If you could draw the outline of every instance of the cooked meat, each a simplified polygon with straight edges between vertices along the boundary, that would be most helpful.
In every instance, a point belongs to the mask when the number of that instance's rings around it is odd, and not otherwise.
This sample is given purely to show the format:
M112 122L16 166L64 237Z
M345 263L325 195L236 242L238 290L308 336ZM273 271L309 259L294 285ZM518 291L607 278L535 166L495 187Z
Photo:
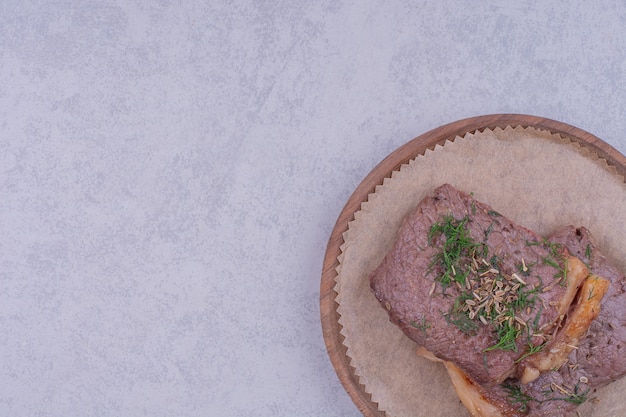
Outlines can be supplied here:
M521 361L519 365L521 375L520 380L523 385L535 380L543 373L552 369L558 369L566 363L571 352L578 347L580 341L586 334L591 324L598 316L601 310L600 306L609 287L609 281L592 273L585 280L580 289L578 298L575 308L572 308L565 321L563 328L559 330L552 340L539 352L529 356Z
M444 363L457 393L472 415L478 417L557 416L566 416L587 399L588 394L596 387L597 378L582 375L586 371L576 365L572 352L578 348L580 338L585 337L590 322L598 316L600 302L609 286L609 281L592 274L585 281L578 295L575 305L570 312L563 328L556 335L553 342L549 344L541 351L524 359L520 365L522 374L521 380L511 379L500 385L484 387L477 383L450 364ZM530 369L538 371L528 385L524 380ZM585 355L603 354L604 352L596 352L586 349ZM433 359L418 350L418 354Z
M589 328L587 337L580 342L577 350L570 355L569 362L573 364L578 364L580 369L586 370L583 376L590 379L595 387L603 386L621 377L626 374L626 277L613 266L608 261L596 247L588 230L582 227L576 228L570 226L550 236L551 240L568 248L572 254L578 257L589 266L593 273L608 279L611 283L602 302L602 307L597 319L592 322Z
M611 282L602 300L600 311L596 319L592 321L585 335L569 355L566 363L556 370L544 373L536 380L526 386L518 385L520 392L528 398L529 417L552 416L558 417L570 415L579 404L592 397L595 390L604 386L626 375L626 358L624 354L626 347L626 277L610 264L596 247L588 230L582 227L569 226L548 237L551 241L563 245L574 255L588 265L593 274L589 280L598 275ZM595 287L592 293L589 288L582 287L577 298L584 300L594 299ZM574 304L569 315L575 317L574 312L580 302Z
M456 393L461 401L473 417L498 417L515 416L516 408L507 401L506 392L501 386L496 385L487 390L480 385L451 362L441 360L422 347L418 347L417 354L431 361L443 363L446 369Z
M371 287L376 297L387 310L391 321L399 326L407 336L442 360L451 362L478 383L486 386L499 384L516 372L516 361L540 349L560 323L588 272L585 265L570 255L565 246L542 238L533 232L516 224L471 196L446 184L434 190L434 196L425 198L403 221L393 248L370 277Z
M623 352L626 341L626 277L610 264L596 248L587 229L569 226L548 237L551 242L562 246L590 267L591 272L582 285L563 322L563 327L558 329L554 337L541 351L521 360L519 374L522 378L529 363L536 366L546 362L540 374L527 385L516 378L511 378L498 385L485 386L480 384L453 364L443 361L457 394L473 416L484 417L563 417L572 415L578 406L592 396L595 390L626 374L626 363ZM418 354L434 361L442 361L423 347L418 347Z

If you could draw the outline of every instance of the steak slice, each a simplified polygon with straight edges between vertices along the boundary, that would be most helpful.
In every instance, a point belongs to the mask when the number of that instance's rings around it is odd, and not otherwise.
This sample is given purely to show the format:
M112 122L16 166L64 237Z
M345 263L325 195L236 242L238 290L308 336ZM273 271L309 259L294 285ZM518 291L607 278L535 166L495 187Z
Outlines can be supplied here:
M541 348L555 327L566 313L582 281L588 274L586 267L569 253L562 244L543 239L533 232L513 222L471 196L446 184L435 189L433 196L425 198L404 220L398 232L395 244L370 277L370 284L375 296L387 310L390 318L407 336L442 360L451 362L478 383L485 386L496 385L515 374L517 361Z

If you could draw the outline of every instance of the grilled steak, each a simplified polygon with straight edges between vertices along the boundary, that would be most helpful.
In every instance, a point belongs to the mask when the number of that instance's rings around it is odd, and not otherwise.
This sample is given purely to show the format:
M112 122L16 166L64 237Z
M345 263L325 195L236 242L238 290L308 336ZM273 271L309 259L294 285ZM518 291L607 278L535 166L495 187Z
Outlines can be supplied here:
M488 206L448 185L435 189L433 196L425 198L401 225L394 246L370 277L371 287L376 297L387 310L391 321L419 345L418 353L430 359L443 362L462 401L474 415L487 416L563 417L570 414L599 388L626 374L626 360L622 359L626 348L626 277L610 264L595 246L590 234L585 228L569 226L544 239L501 215Z
M552 329L567 311L581 280L580 276L586 277L587 271L580 261L575 262L563 245L557 245L518 225L469 195L446 184L437 188L433 197L427 197L404 220L398 232L394 246L370 277L371 287L376 297L388 311L391 321L399 326L407 336L439 358L453 363L480 384L491 385L500 383L515 373L516 361L541 347Z

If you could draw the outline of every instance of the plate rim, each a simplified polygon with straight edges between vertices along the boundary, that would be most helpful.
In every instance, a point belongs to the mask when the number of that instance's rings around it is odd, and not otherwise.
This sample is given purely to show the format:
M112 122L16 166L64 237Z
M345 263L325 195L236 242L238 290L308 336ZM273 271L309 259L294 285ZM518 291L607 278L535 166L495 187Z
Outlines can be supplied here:
M428 149L433 150L437 144L442 145L449 139L487 129L514 127L531 127L551 132L567 138L592 152L611 166L626 180L626 157L609 144L592 134L569 124L551 119L532 115L503 113L477 116L459 120L440 126L418 136L396 149L373 168L355 189L345 204L332 230L325 252L320 285L320 316L324 340L330 360L340 381L356 406L366 417L380 417L386 415L371 398L359 381L346 353L337 310L335 283L343 239L343 235L363 202L367 201L368 195L375 191L375 187L382 184L385 178L389 178L394 171Z

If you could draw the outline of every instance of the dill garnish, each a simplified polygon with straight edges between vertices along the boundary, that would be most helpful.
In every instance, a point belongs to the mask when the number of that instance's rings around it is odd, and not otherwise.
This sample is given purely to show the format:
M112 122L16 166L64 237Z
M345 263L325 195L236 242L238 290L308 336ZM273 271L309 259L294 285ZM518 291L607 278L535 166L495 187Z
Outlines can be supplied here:
M552 393L559 392L565 396L550 397L543 400L544 401L564 401L579 405L587 401L590 388L588 388L584 391L580 389L580 382L575 385L572 392L565 388L553 382L550 385L550 389L543 393L547 396Z
M454 325L467 335L476 334L480 326L488 326L492 329L495 340L493 344L482 351L510 350L518 353L518 340L526 330L532 336L537 327L528 328L533 325L520 318L526 309L534 307L540 288L530 285L514 272L503 270L503 260L496 255L489 253L488 246L473 239L467 226L471 220L466 216L460 220L448 215L432 225L428 235L428 244L441 249L433 256L429 269L431 273L437 266L438 276L433 280L442 286L444 295L447 288L454 283L459 293L449 311L443 313L447 322ZM535 353L539 348L529 342L524 350L530 354ZM487 229L483 231L486 240L497 222L494 220ZM528 267L522 258L519 268L520 272L528 272ZM547 262L553 262L553 257L547 256Z
M562 245L558 243L551 242L544 238L541 244L544 248L549 251L549 255L542 258L543 264L548 265L552 267L558 271L554 276L556 278L561 278L561 284L565 284L567 277L567 259L564 255L562 251Z
M510 320L514 317L514 313L509 312L509 318L496 327L496 332L498 340L496 344L484 349L484 352L492 351L497 349L502 350L508 350L517 352L516 340L521 333L521 329L514 320Z
M536 402L541 402L536 399L522 392L521 386L510 384L502 384L501 386L507 391L508 395L508 402L515 407L517 407L517 412L525 413L529 410L528 403L533 401Z
M588 301L594 298L595 296L594 291L595 287L593 286L592 286L589 291L588 297L587 299Z
M426 335L427 335L427 330L431 328L430 324L426 322L425 317L422 317L421 321L417 322L415 321L411 321L410 324L413 327L421 331Z
M435 238L439 236L444 236L445 240L442 247L442 251L435 255L431 265L440 264L443 268L443 273L437 279L445 290L452 282L457 282L462 285L465 285L465 281L470 270L465 266L461 265L460 260L472 258L479 250L487 250L482 243L477 243L470 235L466 225L468 221L467 216L460 220L455 219L453 216L446 216L441 222L435 223L431 226L428 237L429 244L432 244Z
M493 230L494 223L492 222L484 232L485 239L486 241L489 237L489 236Z
M543 390L544 399L539 399L535 398L523 392L521 386L510 383L504 383L500 385L507 393L507 400L513 407L517 407L517 411L526 414L529 410L529 402L543 403L549 401L564 401L579 405L587 401L590 388L583 390L580 387L580 383L576 384L572 392L557 384L552 382L547 390ZM556 397L554 393L558 393Z
M454 325L467 335L474 335L478 329L478 323L474 320L472 320L464 310L466 300L471 299L471 295L464 293L456 299L450 310L446 313L444 315L447 322Z
M528 344L528 351L514 362L516 364L520 362L527 357L532 355L541 351L546 345L545 343L535 346L529 343Z

